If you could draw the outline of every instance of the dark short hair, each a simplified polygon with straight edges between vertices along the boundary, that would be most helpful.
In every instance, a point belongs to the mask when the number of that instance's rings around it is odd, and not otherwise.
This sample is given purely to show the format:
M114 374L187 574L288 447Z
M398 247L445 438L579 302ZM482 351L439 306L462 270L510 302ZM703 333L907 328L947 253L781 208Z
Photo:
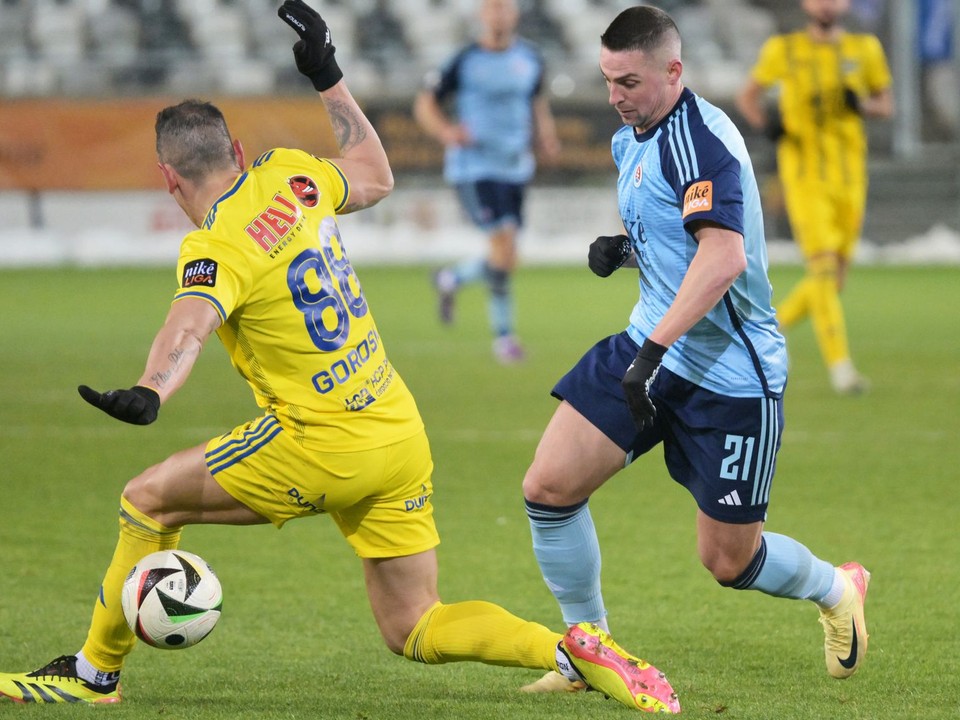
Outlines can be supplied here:
M186 100L176 105L166 107L157 114L155 126L156 136L156 149L159 160L172 166L185 178L196 181L211 172L236 166L236 158L230 134L224 117L220 110L211 103L198 100Z
M650 6L635 6L624 10L613 20L601 37L601 43L606 49L617 52L639 50L648 53L659 48L667 37L674 35L679 41L680 37L678 28L669 14L658 8Z

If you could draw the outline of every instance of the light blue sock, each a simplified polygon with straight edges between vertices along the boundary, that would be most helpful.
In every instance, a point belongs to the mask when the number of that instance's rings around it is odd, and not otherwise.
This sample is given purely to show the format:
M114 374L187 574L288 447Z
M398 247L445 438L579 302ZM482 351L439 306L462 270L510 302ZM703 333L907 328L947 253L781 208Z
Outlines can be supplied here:
M722 584L739 589L753 589L773 596L797 599L809 599L819 604L830 604L828 596L834 588L835 569L831 564L816 557L803 545L790 537L764 531L759 549L747 569L734 581Z
M586 501L574 506L556 507L525 501L533 539L533 549L544 579L560 606L564 622L569 625L587 621L596 623L606 628L606 615L600 587L601 555L595 527Z
M510 285L510 275L506 271L494 269L488 267L487 276L490 294L488 308L489 322L495 338L513 334L514 325L513 300Z
M476 258L462 261L453 266L451 270L457 286L468 285L485 279L487 274L487 261L483 258Z
M494 337L501 337L513 334L514 328L513 306L512 299L508 296L503 296L491 295L488 307L488 313L490 326Z

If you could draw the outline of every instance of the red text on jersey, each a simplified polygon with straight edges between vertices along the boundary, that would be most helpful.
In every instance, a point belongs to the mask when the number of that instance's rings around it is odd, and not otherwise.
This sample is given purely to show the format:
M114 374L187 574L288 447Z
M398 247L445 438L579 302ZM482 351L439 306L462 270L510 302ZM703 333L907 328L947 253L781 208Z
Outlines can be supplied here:
M296 205L278 192L273 198L271 203L246 226L245 231L261 249L267 252L289 233L301 216L301 210Z

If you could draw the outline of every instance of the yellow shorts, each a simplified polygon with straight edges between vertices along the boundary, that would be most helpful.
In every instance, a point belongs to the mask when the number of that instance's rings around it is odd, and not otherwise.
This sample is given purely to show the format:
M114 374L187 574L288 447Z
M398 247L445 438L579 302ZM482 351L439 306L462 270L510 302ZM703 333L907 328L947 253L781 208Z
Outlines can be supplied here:
M848 260L852 258L860 238L866 198L865 191L862 187L829 188L822 183L797 181L783 184L785 202L794 238L805 259L810 259L822 254L835 254Z
M355 452L320 452L303 448L273 415L265 415L209 442L206 448L206 463L217 482L232 496L279 527L292 518L330 514L359 557L382 558L405 556L427 550L439 544L431 503L433 462L427 436L423 430L410 438L385 447Z

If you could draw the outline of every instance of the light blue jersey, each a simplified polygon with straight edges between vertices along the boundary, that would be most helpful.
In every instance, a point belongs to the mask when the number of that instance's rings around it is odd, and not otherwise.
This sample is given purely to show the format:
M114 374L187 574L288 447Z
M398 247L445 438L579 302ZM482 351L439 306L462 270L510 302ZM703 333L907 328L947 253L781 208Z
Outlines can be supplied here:
M439 102L455 94L455 113L457 120L467 128L473 142L467 146L448 148L445 153L444 176L449 183L455 184L485 180L518 183L530 182L535 170L535 159L532 149L533 127L532 101L540 91L544 70L542 58L532 44L519 39L504 51L487 50L478 44L471 44L459 52L441 69L439 78L432 89Z
M619 170L618 193L620 214L638 258L640 270L640 299L631 314L628 332L635 342L642 344L674 301L698 246L688 227L694 221L709 220L743 235L748 266L720 301L706 316L668 349L662 365L695 385L731 397L780 396L786 383L787 361L784 338L778 331L772 304L760 198L754 172L742 136L725 113L685 88L675 108L657 126L639 135L626 125L613 136L612 153Z

